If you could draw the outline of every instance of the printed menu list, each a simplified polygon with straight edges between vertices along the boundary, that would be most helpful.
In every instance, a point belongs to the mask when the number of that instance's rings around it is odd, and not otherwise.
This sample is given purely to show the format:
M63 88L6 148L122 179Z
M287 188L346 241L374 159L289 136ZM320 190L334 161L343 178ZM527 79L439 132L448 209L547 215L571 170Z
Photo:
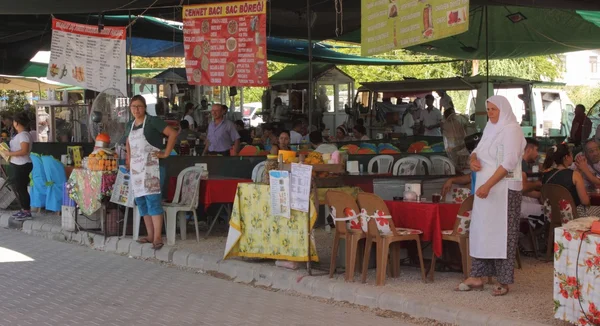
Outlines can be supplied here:
M125 95L127 94L126 63L126 27L105 27L100 32L97 25L87 25L70 22L53 18L53 27L50 60L47 75L48 79L62 83L81 87L95 91L101 92L109 88L115 88L119 90Z
M190 85L228 86L268 86L268 81L266 55L266 9L264 0L257 1L245 1L202 5L184 6L183 14L184 30L184 43L187 79Z

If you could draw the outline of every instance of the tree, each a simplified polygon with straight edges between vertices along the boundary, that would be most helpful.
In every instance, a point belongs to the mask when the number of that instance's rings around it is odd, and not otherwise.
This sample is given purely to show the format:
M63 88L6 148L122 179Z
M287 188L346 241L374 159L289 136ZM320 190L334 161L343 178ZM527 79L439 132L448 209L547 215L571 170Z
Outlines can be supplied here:
M133 63L132 64L133 68L164 68L181 67L185 67L185 62L184 58L176 57L146 57L132 56Z

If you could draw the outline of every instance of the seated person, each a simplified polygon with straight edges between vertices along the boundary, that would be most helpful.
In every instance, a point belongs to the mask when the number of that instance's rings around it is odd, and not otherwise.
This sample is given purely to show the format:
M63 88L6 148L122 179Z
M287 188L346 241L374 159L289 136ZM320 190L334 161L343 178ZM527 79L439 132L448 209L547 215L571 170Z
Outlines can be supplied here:
M598 143L595 139L587 140L584 145L583 152L578 154L575 158L575 164L570 168L577 169L582 175L587 189L600 188L600 147Z
M196 133L190 129L189 122L186 120L181 120L180 123L180 128L179 133L177 137L177 145L181 145L181 142L185 140L191 145L194 145L198 137Z
M245 125L243 121L241 120L236 120L235 122L236 130L237 130L240 137L240 143L252 144L253 142L250 131L246 129L245 130Z
M270 124L263 124L262 126L262 130L261 143L264 149L264 150L269 151L271 150L273 145L277 145L278 139L278 138L274 133L274 129L272 125Z
M290 151L292 150L290 146L290 132L286 130L281 132L280 133L278 139L278 143L271 146L270 154L274 155L278 155L279 151L279 150L283 150Z
M329 154L334 152L337 151L337 147L335 145L331 144L327 144L323 143L322 133L318 131L314 131L309 134L309 139L312 147L315 151L320 153L322 154L329 153Z
M354 140L359 141L363 141L370 140L370 139L366 134L366 128L362 125L357 124L356 127L355 125L353 130L354 136Z
M568 146L564 144L560 144L550 148L546 155L546 159L544 163L544 170L548 170L544 174L542 182L545 184L554 184L559 185L567 189L572 196L580 217L591 215L596 212L600 211L600 207L590 207L590 198L587 192L583 178L580 172L572 170L569 168L573 163L573 156Z
M332 140L335 142L344 142L349 141L351 140L349 136L348 135L347 130L344 125L341 125L336 128L336 134L334 139Z

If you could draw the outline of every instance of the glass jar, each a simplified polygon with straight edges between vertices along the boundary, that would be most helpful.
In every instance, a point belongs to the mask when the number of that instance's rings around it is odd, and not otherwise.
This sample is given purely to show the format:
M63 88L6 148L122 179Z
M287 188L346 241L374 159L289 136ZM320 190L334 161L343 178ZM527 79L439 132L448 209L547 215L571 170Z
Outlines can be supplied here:
M265 163L265 167L262 178L262 183L266 184L270 184L270 180L269 173L272 170L277 170L279 167L278 160L278 156L276 155L267 155L267 159Z

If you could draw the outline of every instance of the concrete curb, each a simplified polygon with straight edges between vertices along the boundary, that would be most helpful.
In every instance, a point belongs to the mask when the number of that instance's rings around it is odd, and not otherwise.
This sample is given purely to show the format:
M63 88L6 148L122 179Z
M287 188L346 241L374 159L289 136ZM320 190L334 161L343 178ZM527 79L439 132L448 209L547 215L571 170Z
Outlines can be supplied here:
M528 326L545 325L529 321L507 318L500 315L482 313L460 307L455 307L422 301L409 298L388 289L370 286L357 283L348 283L331 279L311 277L303 273L265 265L235 260L223 260L216 256L194 253L169 246L165 246L159 251L151 249L151 244L140 244L130 239L122 239L118 237L109 237L83 232L64 231L58 227L35 221L15 222L6 214L0 214L0 227L16 229L25 233L58 241L74 243L102 251L125 255L135 258L154 259L187 268L196 269L202 273L215 273L230 278L235 282L262 286L285 291L294 291L304 295L354 304L402 313L418 318L427 318L442 322L463 325L493 325Z

